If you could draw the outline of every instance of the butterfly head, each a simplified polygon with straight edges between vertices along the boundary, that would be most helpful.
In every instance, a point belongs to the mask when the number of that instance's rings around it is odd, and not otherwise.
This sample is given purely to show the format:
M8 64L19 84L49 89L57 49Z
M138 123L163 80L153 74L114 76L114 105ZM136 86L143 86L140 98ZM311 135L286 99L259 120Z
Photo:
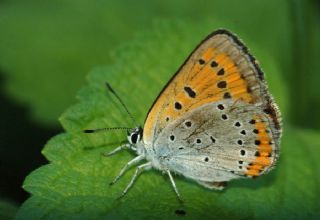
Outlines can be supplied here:
M127 140L128 138L129 143L134 145L141 141L143 132L143 130L140 126L138 127L137 127L129 131L128 130L127 136Z

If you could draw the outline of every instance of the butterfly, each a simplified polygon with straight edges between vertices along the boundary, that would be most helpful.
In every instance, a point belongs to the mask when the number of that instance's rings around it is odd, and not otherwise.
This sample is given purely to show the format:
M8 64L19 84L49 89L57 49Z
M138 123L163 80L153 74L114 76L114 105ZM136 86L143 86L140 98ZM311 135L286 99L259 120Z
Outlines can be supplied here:
M128 131L128 143L123 144L106 155L110 156L124 149L133 150L137 156L126 164L111 184L116 183L129 167L139 164L131 180L123 191L120 197L124 196L133 185L139 174L143 171L151 169L159 170L168 175L172 186L178 198L182 199L174 180L172 173L178 174L195 181L201 185L210 189L223 189L228 181L235 179L257 177L270 171L275 165L279 156L279 148L281 133L281 118L279 110L268 90L264 75L255 59L241 41L230 31L223 29L219 29L208 36L198 45L163 89L155 100L146 117L143 129L138 126ZM127 111L131 115L122 101L108 83L108 88L118 99ZM92 133L101 129L84 131L87 133Z

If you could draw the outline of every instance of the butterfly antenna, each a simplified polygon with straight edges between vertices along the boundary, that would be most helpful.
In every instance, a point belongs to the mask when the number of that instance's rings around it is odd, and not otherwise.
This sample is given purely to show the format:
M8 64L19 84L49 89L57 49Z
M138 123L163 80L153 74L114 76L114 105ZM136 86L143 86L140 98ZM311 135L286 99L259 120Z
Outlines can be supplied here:
M118 95L113 89L109 83L107 82L106 81L106 85L109 90L117 99L123 107L133 122L137 127L138 125L131 113L130 113L128 109L122 100Z
M82 132L86 133L94 133L104 131L119 130L129 130L132 128L120 127L115 127L111 128L107 128L91 129L87 129Z

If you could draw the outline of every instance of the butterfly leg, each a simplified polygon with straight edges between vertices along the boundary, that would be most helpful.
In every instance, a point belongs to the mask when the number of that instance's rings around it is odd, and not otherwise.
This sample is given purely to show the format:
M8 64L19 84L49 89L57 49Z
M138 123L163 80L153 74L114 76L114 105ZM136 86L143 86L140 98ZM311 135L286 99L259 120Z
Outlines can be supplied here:
M126 171L130 166L139 162L144 159L145 159L145 156L144 155L140 155L136 157L130 161L123 167L118 175L110 184L111 185L115 184Z
M168 170L166 170L166 171L168 175L173 188L177 196L179 201L182 202L182 200L178 190L175 183L170 171Z
M115 154L125 149L131 149L135 150L135 148L132 148L130 144L128 143L121 145L116 148L110 152L101 154L104 156L110 156Z
M148 162L144 164L138 166L134 174L126 188L125 188L119 197L118 197L119 199L123 197L128 191L132 186L135 181L140 173L145 170L147 170L151 168L152 168L152 163L150 162Z

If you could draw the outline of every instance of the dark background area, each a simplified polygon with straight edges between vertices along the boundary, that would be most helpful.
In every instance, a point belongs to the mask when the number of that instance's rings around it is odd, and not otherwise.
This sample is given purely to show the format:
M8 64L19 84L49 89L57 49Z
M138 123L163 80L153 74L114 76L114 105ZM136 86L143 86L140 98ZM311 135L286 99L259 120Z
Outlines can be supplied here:
M62 129L44 126L42 126L31 121L29 117L29 112L27 108L14 102L4 95L3 91L0 92L0 113L2 117L1 121L0 144L0 173L1 177L0 186L0 198L6 198L17 203L22 203L29 195L21 187L24 179L31 171L47 162L40 152L46 142L49 138L62 131ZM5 81L3 73L0 76L0 87L2 91Z

